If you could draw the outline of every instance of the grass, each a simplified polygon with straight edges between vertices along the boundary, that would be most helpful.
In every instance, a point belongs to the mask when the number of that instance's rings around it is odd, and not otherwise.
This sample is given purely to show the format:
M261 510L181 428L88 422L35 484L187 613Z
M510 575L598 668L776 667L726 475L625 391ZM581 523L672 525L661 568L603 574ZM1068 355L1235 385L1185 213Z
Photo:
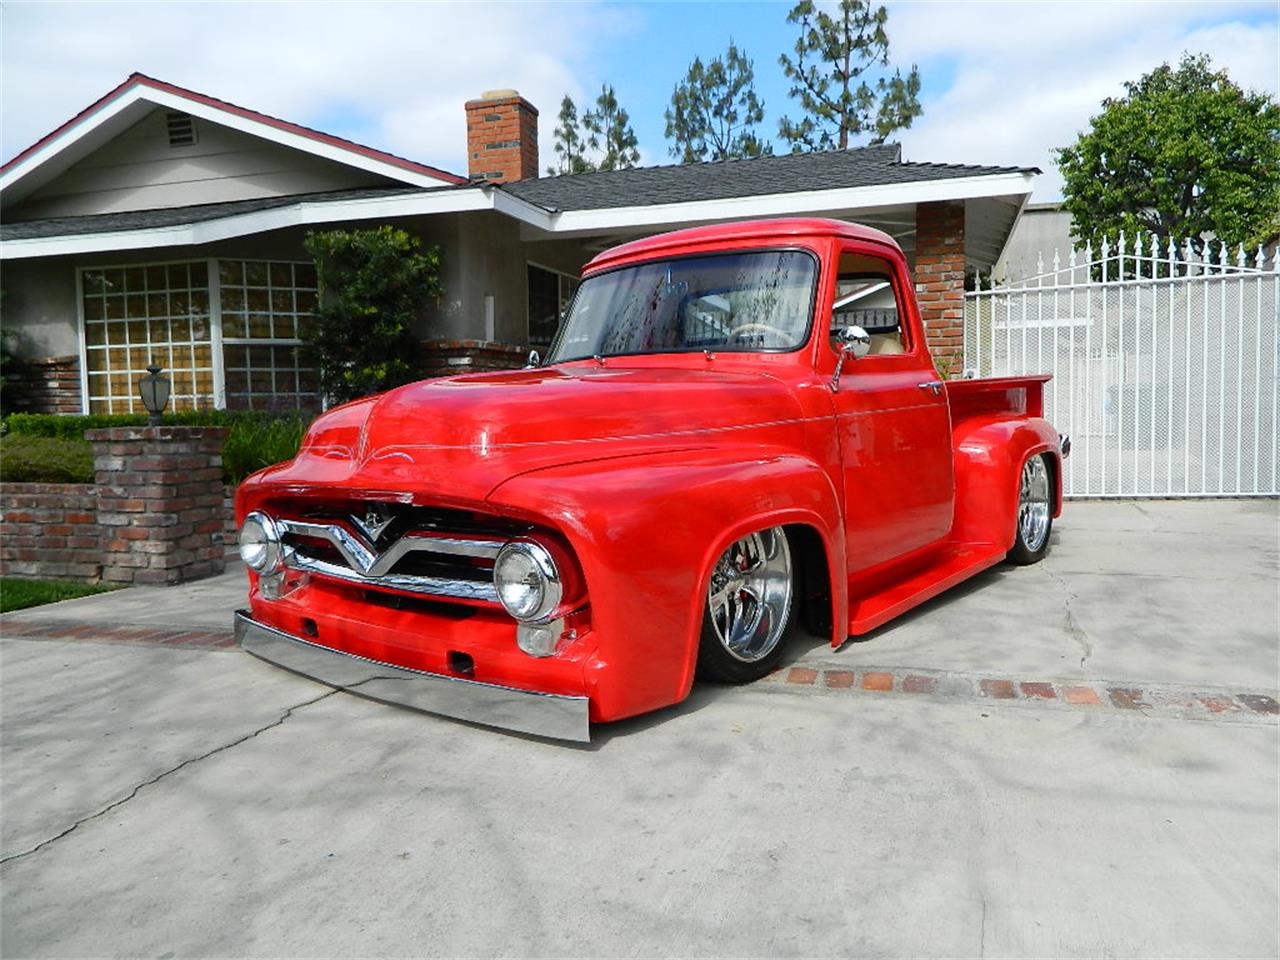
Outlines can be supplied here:
M66 581L31 579L12 577L0 577L0 613L9 612L68 599L72 599L110 591L119 588L114 585L98 585Z

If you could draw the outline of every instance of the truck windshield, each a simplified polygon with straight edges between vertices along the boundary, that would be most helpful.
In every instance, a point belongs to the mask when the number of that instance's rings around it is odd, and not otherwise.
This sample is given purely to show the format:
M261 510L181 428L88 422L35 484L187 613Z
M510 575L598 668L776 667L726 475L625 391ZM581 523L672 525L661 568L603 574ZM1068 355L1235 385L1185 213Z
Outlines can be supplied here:
M816 259L805 251L789 250L730 253L648 262L607 272L584 280L574 298L549 361L556 362L590 357L697 351L790 351L802 345L808 337L816 276Z

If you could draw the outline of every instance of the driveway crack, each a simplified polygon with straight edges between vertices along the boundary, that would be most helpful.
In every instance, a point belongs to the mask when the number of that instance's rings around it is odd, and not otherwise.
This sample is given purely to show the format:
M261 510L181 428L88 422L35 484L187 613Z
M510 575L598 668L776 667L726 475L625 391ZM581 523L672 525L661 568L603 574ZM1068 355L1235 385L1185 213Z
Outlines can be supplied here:
M256 737L263 732L282 725L295 711L316 703L341 691L334 689L311 699L291 706L276 719L230 742L212 749L202 754L185 760L173 767L137 784L123 797L108 804L99 810L77 820L64 830L41 841L27 850L0 858L0 865L24 858L69 835L82 825L104 815L130 801L145 787L152 785L189 766L225 751Z
M1063 626L1069 637L1078 644L1082 652L1079 665L1083 669L1093 650L1093 644L1089 636L1080 624L1075 615L1073 608L1073 602L1079 599L1078 594L1070 590L1065 580L1050 569L1044 572L1060 586L1064 595L1063 614Z

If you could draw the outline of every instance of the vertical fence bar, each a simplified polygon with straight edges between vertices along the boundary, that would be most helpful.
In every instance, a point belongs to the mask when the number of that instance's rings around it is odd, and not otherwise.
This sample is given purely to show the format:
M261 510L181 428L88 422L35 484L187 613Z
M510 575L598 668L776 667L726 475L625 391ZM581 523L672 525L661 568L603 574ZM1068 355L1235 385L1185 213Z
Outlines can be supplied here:
M1166 477L1165 490L1166 496L1173 493L1174 412L1175 408L1174 388L1174 354L1175 296L1177 288L1174 283L1175 273L1175 262L1177 250L1174 240L1170 236L1167 247L1168 277L1169 281L1168 300L1168 316L1169 346L1167 375L1168 383L1166 394L1168 403L1167 416L1168 420L1166 448Z
M1192 265L1194 250L1189 238L1185 243L1184 251L1185 255L1185 320L1186 324L1185 337L1184 404L1184 470L1183 493L1191 492L1191 385L1192 325L1192 299L1194 291L1192 280Z
M1100 287L1102 316L1100 336L1101 340L1099 372L1101 381L1100 397L1103 405L1102 430L1102 440L1100 445L1101 463L1101 495L1107 495L1108 477L1109 418L1107 414L1107 390L1110 378L1109 338L1108 323L1109 306L1106 286L1107 278L1109 249L1107 240L1104 236L1101 248L1101 278L1102 282Z
M1261 358L1262 354L1262 302L1264 298L1264 285L1265 279L1261 272L1264 261L1263 249L1260 243L1255 256L1254 267L1259 271L1256 285L1255 300L1254 374L1253 382L1256 390L1261 392L1262 386ZM1254 493L1262 493L1261 472L1261 417L1262 396L1259 392L1254 395L1254 417L1253 430L1254 448L1252 477Z
M1225 457L1224 453L1225 433L1226 383L1226 338L1227 316L1226 311L1227 289L1226 284L1227 262L1226 244L1219 240L1219 272L1218 276L1219 292L1219 391L1218 414L1218 446L1217 450L1218 478L1217 494L1221 495L1225 490Z
M1092 337L1093 317L1092 310L1093 290L1091 284L1093 264L1092 249L1092 240L1088 240L1085 249L1086 272L1085 299L1086 324L1085 331L1085 386L1084 395L1086 406L1085 415L1084 476L1085 494L1095 493L1091 468L1092 449L1094 442L1093 434L1094 404L1092 389L1093 380L1092 347Z
M1237 363L1235 371L1236 389L1235 490L1237 494L1243 492L1243 435L1242 431L1244 382L1244 289L1246 284L1244 280L1245 254L1243 244L1239 244L1237 254L1238 275L1233 281L1237 288L1237 312L1236 321Z
M1280 321L1273 325L1273 340L1275 344L1271 354L1272 360L1271 396L1272 402L1271 433L1273 439L1280 434L1277 422L1277 415L1280 411L1280 355ZM1273 294L1272 309L1280 316L1280 249L1275 249L1272 254ZM1273 445L1271 460L1272 471L1271 492L1280 491L1280 467L1280 456Z
M1122 232L1119 248L1118 271L1116 290L1118 295L1116 325L1117 358L1118 369L1115 376L1117 433L1116 454L1116 494L1124 496L1124 458L1123 454L1124 432L1124 388L1126 375L1124 323L1125 317L1124 255L1124 236Z
M1154 496L1156 492L1157 404L1157 376L1158 350L1160 339L1156 334L1156 318L1160 287L1158 283L1158 243L1156 235L1152 233L1148 237L1151 274L1151 291L1148 328L1148 338L1151 344L1151 382L1149 390L1148 403L1150 410L1149 425L1150 425L1148 454L1149 474L1149 494Z

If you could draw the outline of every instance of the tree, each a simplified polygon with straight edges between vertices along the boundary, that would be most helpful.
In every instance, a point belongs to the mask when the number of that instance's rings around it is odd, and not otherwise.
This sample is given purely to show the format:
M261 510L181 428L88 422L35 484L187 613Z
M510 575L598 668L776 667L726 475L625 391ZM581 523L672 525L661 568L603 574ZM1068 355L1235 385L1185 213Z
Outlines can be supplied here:
M584 154L586 144L583 137L576 105L571 97L566 93L563 98L558 116L558 123L554 131L554 150L558 158L557 165L546 168L549 175L570 174L588 172L595 169L594 165L587 160Z
M753 63L731 40L724 58L716 57L704 66L700 58L695 57L685 77L674 88L670 105L665 112L665 135L672 143L669 152L683 163L749 158L772 154L772 146L758 139L753 128L764 119L763 105L755 94Z
M798 0L786 19L800 28L793 59L783 53L778 60L791 84L788 95L799 101L805 115L795 122L786 116L779 121L779 135L791 144L793 152L849 147L851 138L870 132L872 145L882 143L894 131L907 128L923 111L918 99L920 80L915 64L905 78L897 68L890 76L887 71L889 40L885 29L888 17L885 7L872 8L869 0L840 0L835 16L816 9L812 0Z
M1151 232L1164 239L1197 239L1209 234L1232 246L1241 243L1251 246L1271 240L1280 229L1280 107L1270 95L1242 91L1223 71L1213 71L1208 57L1185 55L1176 70L1165 64L1125 86L1126 96L1102 101L1102 110L1073 144L1056 152L1064 184L1064 207L1072 214L1074 231L1082 240L1126 232Z
M587 142L591 149L601 152L601 157L594 165L596 169L603 170L627 169L635 166L639 161L638 142L626 110L619 106L614 89L611 85L606 84L597 98L595 108L583 115L583 125L588 134Z
M316 264L320 295L311 326L302 335L318 369L321 393L328 403L340 403L407 383L420 377L420 365L414 361L422 349L411 327L419 312L441 294L438 247L422 248L421 240L400 229L384 226L374 229L349 231L341 230L307 233L304 245Z

